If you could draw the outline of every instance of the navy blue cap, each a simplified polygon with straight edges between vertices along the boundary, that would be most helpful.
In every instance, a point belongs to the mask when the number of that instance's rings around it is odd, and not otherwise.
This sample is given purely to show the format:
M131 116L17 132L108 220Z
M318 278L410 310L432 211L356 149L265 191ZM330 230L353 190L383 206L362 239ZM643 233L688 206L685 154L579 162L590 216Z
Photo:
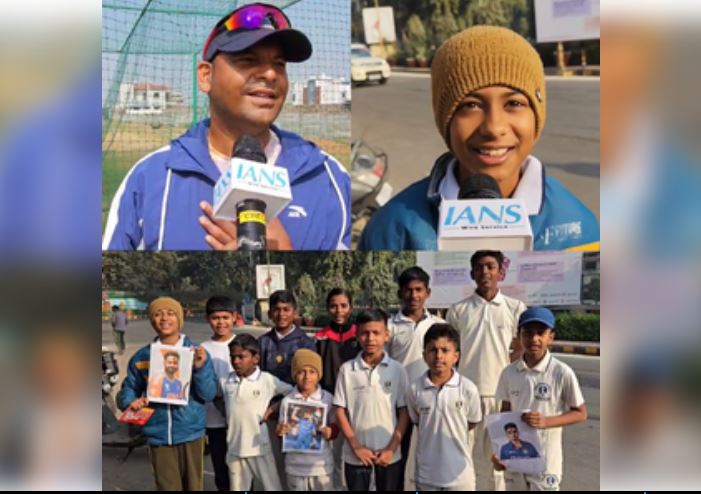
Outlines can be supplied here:
M518 327L520 328L530 323L536 322L543 324L549 328L554 329L555 327L555 316L550 310L544 307L537 306L529 308L521 314L518 323Z
M259 29L230 31L223 30L212 39L203 56L203 60L211 62L218 52L241 52L264 40L277 43L281 50L285 60L289 62L303 62L312 56L312 46L310 40L300 31L293 29L275 29L270 26L265 26Z

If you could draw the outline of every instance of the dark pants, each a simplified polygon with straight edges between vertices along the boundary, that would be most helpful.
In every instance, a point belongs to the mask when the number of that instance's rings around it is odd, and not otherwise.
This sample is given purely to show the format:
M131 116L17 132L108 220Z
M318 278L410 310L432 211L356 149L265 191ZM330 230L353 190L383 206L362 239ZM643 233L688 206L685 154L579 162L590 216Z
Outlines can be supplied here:
M190 442L172 446L151 446L150 451L157 491L203 491L204 436L196 440Z
M215 484L218 491L230 491L230 479L228 466L226 462L227 448L227 429L225 428L207 428L207 434L210 454L214 470L215 478Z
M400 471L402 467L401 462L396 462L386 467L375 466L375 467L358 466L345 463L345 475L347 486L349 491L368 491L370 487L371 476L374 467L376 480L376 489L378 492L383 491L401 491L402 489L399 483Z
M113 330L113 332L115 344L118 350L118 352L121 356L124 353L125 349L125 333L126 332L122 331Z
M405 487L405 479L406 465L408 460L410 447L411 443L412 434L415 426L411 423L409 423L403 436L400 448L401 448L401 459L399 463L401 463L400 479L399 484L403 491Z

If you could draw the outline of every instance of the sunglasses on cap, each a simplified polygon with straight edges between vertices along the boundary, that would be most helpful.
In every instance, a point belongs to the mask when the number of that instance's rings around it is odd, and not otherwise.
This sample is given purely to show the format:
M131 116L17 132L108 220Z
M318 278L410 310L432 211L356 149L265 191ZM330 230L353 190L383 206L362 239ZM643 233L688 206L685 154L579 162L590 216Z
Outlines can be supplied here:
M203 57L205 57L213 39L219 34L224 31L253 30L264 28L271 28L274 30L291 29L291 25L287 16L277 7L267 4L257 3L241 7L222 19L216 24L205 43L203 51Z

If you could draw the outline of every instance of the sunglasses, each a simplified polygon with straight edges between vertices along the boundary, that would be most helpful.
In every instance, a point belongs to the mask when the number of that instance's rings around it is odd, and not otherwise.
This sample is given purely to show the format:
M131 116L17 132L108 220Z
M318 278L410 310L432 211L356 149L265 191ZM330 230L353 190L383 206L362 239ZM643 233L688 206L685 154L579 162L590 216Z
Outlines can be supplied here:
M242 7L233 12L228 16L221 19L215 26L206 41L203 51L203 55L207 53L209 47L213 39L219 34L224 31L251 30L259 29L265 26L271 26L276 30L292 28L290 22L287 16L278 8L271 5L258 3Z

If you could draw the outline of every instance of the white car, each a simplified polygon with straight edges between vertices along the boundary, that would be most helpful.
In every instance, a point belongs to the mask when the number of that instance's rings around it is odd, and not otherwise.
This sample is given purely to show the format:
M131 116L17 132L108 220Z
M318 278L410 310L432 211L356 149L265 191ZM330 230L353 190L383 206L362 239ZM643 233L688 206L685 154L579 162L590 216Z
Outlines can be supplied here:
M366 45L353 43L351 46L351 80L353 84L357 84L365 82L377 81L383 85L391 75L391 70L389 64L383 59L372 55Z

